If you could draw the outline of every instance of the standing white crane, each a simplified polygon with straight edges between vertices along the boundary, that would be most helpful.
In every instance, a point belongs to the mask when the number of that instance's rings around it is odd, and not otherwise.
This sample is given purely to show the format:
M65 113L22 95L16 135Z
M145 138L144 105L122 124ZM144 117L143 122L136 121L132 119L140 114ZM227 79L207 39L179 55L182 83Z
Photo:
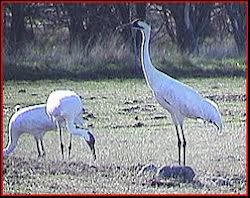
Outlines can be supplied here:
M43 137L44 135L47 131L56 130L56 124L50 119L46 113L46 104L38 104L40 105L35 105L22 108L15 112L12 116L9 122L9 135L8 144L6 148L4 150L4 156L8 156L15 148L17 144L19 137L24 133L28 133L33 135L36 142L38 154L38 158L45 155L45 151L43 141ZM80 116L75 120L75 124L82 126L83 124L81 120L81 116ZM43 153L41 153L39 146L39 140L40 142ZM61 125L63 124L64 120L60 120L59 123ZM71 145L71 137L70 139L70 147Z
M60 120L65 120L66 127L68 131L70 134L82 136L86 141L91 150L94 160L96 159L95 149L94 144L95 146L95 139L91 132L82 128L77 128L74 124L77 118L78 119L79 119L79 115L82 115L83 111L83 105L81 100L79 96L75 92L68 90L56 90L58 91L54 91L48 96L46 104L46 110L47 114L51 119L57 123L57 128L59 129L60 139L62 143L62 139L61 132L62 134L60 123L59 125ZM63 148L62 150L62 156L63 154Z
M184 120L185 118L202 119L209 122L214 124L218 129L220 134L222 130L222 122L220 113L218 108L216 104L212 101L201 96L200 94L190 87L172 78L166 74L156 69L151 62L149 51L149 44L151 28L146 22L137 19L130 23L122 26L128 26L134 29L140 30L142 34L141 56L141 60L143 71L147 84L151 89L156 99L162 107L163 106L171 115L172 119L175 126L178 140L178 146L179 166L181 163L181 143L183 147L183 164L185 165L186 144L186 140L184 135L183 126ZM181 131L183 142L181 142L179 128L179 126Z

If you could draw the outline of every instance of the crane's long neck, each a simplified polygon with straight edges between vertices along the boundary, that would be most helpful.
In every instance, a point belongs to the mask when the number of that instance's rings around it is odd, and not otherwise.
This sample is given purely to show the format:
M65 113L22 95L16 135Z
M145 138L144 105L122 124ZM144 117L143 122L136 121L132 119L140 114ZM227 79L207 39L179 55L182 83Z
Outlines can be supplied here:
M88 131L81 128L76 128L74 125L74 121L72 120L66 120L66 126L69 132L74 135L78 135L84 137L85 140L88 141L89 141L89 137L90 138L87 132Z
M150 58L149 52L149 48L150 32L150 28L144 31L141 31L142 35L141 55L141 61L144 74L145 77L148 85L151 87L153 87L157 79L156 74L158 72L156 68L153 65Z
M9 134L8 145L4 150L4 156L8 156L15 148L17 144L18 139L21 134L18 130L17 132L17 129L14 129L15 127L12 128L12 122L9 126Z

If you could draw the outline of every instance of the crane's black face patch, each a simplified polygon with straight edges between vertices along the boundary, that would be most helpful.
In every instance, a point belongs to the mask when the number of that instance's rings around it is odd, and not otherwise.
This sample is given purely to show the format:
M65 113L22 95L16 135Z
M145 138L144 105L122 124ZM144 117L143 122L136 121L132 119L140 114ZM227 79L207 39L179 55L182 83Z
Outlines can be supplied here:
M95 139L93 135L89 132L88 133L90 140L88 142L94 145L95 143Z
M94 160L96 159L95 146L95 139L93 135L89 132L88 131L89 138L90 138L88 142L87 140L88 146L89 146L93 156Z

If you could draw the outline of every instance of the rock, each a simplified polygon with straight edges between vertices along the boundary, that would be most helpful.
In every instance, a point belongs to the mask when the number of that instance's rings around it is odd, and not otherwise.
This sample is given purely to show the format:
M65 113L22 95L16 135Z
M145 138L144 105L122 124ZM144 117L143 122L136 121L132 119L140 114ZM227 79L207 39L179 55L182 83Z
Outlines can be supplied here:
M163 166L159 168L156 174L156 177L161 178L175 178L180 180L184 182L189 182L193 181L194 175L195 177L195 173L194 171L191 167L187 166Z
M172 187L180 185L177 183L177 182L169 180L166 180L155 178L151 179L148 181L149 186L156 187L162 187L160 186L167 187Z
M156 173L157 169L157 167L153 164L147 164L145 165L144 165L138 173L137 176L140 176L146 174L152 173Z
M132 126L135 127L141 127L145 125L141 122L137 122L137 123Z
M211 180L218 186L222 186L227 185L225 186L231 185L230 182L231 181L226 178L220 177L212 177Z
M22 89L18 90L18 93L26 93L26 90L25 89Z

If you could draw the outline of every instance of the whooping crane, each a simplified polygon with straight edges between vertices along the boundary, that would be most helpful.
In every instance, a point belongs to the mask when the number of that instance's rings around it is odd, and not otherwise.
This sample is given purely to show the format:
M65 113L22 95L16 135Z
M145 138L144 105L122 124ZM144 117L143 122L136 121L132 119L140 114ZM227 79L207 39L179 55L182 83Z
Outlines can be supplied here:
M82 136L86 141L91 150L94 160L96 159L95 149L94 145L95 143L95 139L91 132L87 130L81 128L77 128L74 124L75 120L79 118L79 114L80 116L83 112L83 104L80 97L75 92L68 90L58 90L51 92L47 99L46 106L46 111L48 116L57 123L57 128L59 129L60 137L62 143L61 134L61 127L58 123L61 120L65 120L66 126L67 129L70 134ZM62 151L62 156L63 154L63 149ZM83 123L83 119L81 122Z
M130 23L121 26L118 28L125 27L130 27L134 29L140 30L142 34L141 57L142 68L147 84L151 89L155 97L159 104L165 108L171 115L173 122L175 126L177 135L178 142L178 146L179 166L181 163L181 143L183 147L183 164L185 165L186 144L186 140L184 135L183 126L184 120L185 118L202 119L209 122L214 124L217 128L219 133L223 132L222 131L222 122L221 115L219 111L218 106L212 101L201 96L200 94L190 87L182 83L162 72L156 69L151 62L149 51L149 44L151 28L147 23L141 20L137 19ZM178 126L181 131L183 142L181 142L180 136L180 132Z
M46 113L46 104L38 104L40 105L35 105L22 108L21 109L19 104L19 110L14 113L11 118L9 122L9 135L8 144L6 148L5 150L4 148L4 156L8 156L15 148L17 144L19 137L24 133L28 133L33 135L35 139L37 147L38 154L38 158L45 155L45 151L43 141L43 137L46 131L57 130L56 125L54 121L53 123ZM83 123L81 121L81 115L80 118L76 118L75 124L82 126ZM39 146L39 140L40 142L43 153L41 153ZM62 125L64 120L60 120L60 125ZM71 137L70 139L70 146L71 144Z

